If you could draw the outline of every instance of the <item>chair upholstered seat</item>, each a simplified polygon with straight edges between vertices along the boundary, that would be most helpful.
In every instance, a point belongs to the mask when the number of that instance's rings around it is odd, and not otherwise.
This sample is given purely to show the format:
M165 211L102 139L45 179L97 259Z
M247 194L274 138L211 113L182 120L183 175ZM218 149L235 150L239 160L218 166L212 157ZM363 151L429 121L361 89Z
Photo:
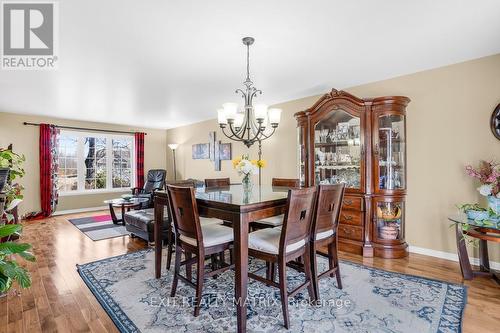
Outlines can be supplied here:
M142 230L147 231L152 231L154 223L154 208L147 208L149 209L133 210L125 213L125 219L126 225L132 225ZM164 211L164 220L162 225L164 229L167 227L168 219L168 211L165 206Z
M278 254L279 250L281 231L277 228L267 228L258 230L249 234L249 240L248 244L249 248L263 252L274 254ZM285 252L291 252L304 246L305 244L305 240L301 240L299 241L288 245Z
M265 224L274 227L279 226L283 224L284 217L284 213L280 215L274 216L266 218L262 220L254 221L261 224Z
M321 240L329 237L334 234L334 231L332 230L327 230L323 232L321 232L316 234L316 240Z
M317 241L320 240L327 238L334 234L334 231L332 230L326 230L328 231L321 232L316 235L316 239ZM282 227L283 226L279 226L274 228L274 229L279 230L281 231Z
M149 242L154 242L154 208L146 208L148 209L132 210L125 213L125 226L126 230L130 232L134 235L139 237ZM166 239L167 237L169 226L169 219L168 210L165 206L164 211L164 219L162 225L162 239Z
M201 223L201 228L203 236L203 241L204 247L209 247L221 244L228 243L233 241L233 232L232 228L213 223L207 224ZM197 243L196 239L180 235L180 239L185 242L196 247Z
M223 220L222 220L215 218L201 217L200 215L199 220L200 218L200 223L202 226L205 225L209 225L213 224L217 225L221 225L223 224Z

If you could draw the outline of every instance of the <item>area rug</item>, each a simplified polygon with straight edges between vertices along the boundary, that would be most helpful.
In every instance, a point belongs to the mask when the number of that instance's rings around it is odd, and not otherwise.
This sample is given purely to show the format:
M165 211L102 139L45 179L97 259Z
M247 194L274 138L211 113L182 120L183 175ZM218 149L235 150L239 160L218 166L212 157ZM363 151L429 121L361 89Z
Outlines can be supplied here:
M87 236L95 241L111 238L124 236L130 234L125 228L125 226L121 225L114 224L110 215L99 215L95 216L92 216L80 218L69 219L67 220L71 223Z
M321 301L318 305L309 305L307 291L290 300L291 328L287 331L283 325L279 290L251 280L248 289L248 311L247 332L447 332L460 332L463 313L466 302L466 290L464 286L413 276L379 270L348 262L341 262L340 266L343 285L342 291L336 288L335 278L322 279L320 283ZM236 332L235 306L233 300L234 272L230 269L214 279L207 279L204 286L202 309L199 317L193 317L193 305L194 289L179 281L176 298L169 298L172 276L171 271L163 271L161 279L154 279L154 250L145 250L76 266L80 275L121 332ZM289 290L303 280L303 274L288 269ZM249 269L254 270L264 266L263 261L251 260ZM320 270L327 268L327 260L318 257Z

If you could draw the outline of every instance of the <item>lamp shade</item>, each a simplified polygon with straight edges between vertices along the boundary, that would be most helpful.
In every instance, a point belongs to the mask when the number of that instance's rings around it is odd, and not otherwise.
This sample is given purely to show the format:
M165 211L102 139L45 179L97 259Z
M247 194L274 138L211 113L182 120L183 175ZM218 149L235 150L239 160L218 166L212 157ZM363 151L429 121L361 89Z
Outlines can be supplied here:
M269 115L269 123L272 125L276 125L280 123L281 116L282 110L277 108L271 108L268 113Z
M223 106L224 111L226 119L231 121L235 119L238 107L238 104L236 103L224 103Z
M177 149L179 145L180 144L172 143L167 145L169 146L168 147L173 150Z
M244 120L245 115L242 113L236 113L234 121L234 124L235 128L241 128L242 125Z
M257 120L264 120L266 116L268 107L264 104L259 104L254 107L254 115Z
M225 125L227 124L227 120L226 115L224 109L219 109L217 110L218 118L218 123L221 125Z

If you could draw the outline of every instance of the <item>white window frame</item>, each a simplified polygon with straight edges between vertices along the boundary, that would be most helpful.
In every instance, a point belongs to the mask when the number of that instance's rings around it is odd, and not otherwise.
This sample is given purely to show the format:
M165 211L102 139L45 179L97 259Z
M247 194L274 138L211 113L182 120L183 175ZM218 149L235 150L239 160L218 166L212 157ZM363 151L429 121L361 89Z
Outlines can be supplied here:
M131 189L135 187L136 171L135 150L135 141L132 135L109 133L102 133L68 130L61 130L59 135L65 135L75 137L77 138L77 190L69 191L60 191L58 196L68 196L94 194L121 192L131 191ZM106 189L85 189L85 178L79 175L85 174L85 165L83 157L85 141L83 140L87 137L104 138L106 139ZM112 139L122 139L124 138L131 139L132 144L131 161L131 187L113 188L112 185L112 178L113 150Z

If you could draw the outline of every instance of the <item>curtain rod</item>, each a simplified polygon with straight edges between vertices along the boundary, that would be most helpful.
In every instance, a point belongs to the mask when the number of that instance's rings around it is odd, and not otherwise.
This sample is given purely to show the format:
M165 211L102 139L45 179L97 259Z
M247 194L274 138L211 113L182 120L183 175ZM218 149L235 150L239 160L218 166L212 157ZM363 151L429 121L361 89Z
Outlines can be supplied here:
M112 130L108 130L89 128L78 127L66 126L54 125L55 127L65 129L78 130L82 130L99 132L112 133L131 134L135 134L135 132L124 131ZM38 123L23 122L24 125L40 126L40 124ZM147 135L147 133L144 134Z

